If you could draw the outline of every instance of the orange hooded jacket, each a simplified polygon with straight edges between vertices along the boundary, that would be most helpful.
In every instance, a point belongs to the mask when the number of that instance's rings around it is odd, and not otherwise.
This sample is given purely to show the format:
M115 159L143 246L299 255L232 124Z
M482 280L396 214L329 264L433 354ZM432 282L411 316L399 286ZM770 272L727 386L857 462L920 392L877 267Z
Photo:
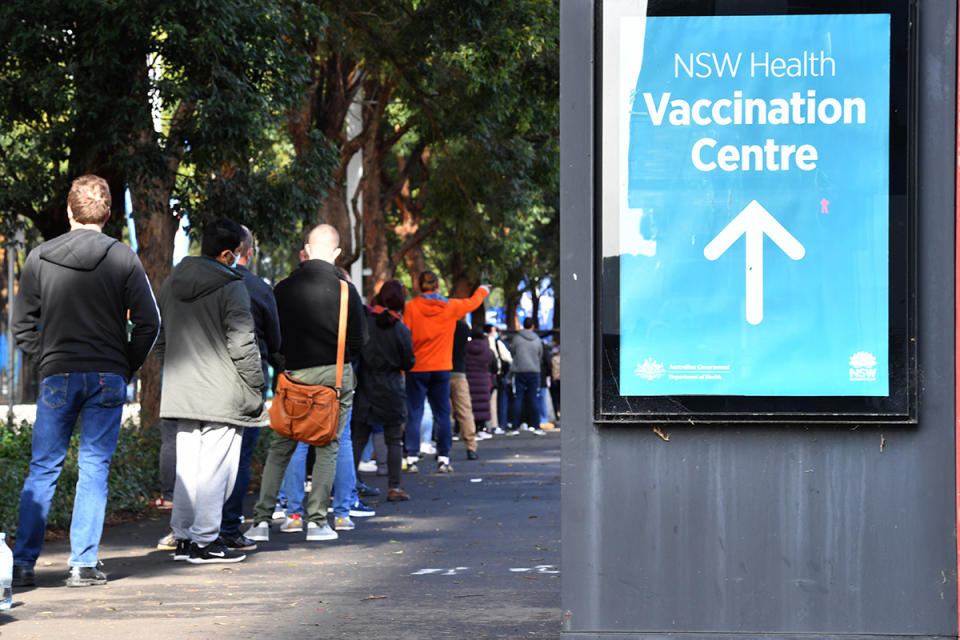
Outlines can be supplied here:
M485 286L480 286L470 298L443 300L420 296L406 303L403 321L411 331L416 362L411 371L415 372L438 371L452 371L452 356L453 340L456 322L460 318L480 306L489 292Z

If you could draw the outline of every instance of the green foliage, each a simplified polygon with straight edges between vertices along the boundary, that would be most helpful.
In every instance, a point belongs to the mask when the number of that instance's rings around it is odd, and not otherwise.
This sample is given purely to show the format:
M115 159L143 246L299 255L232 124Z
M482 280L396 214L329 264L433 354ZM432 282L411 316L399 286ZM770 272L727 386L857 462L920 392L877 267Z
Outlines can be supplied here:
M286 207L273 207L271 223L259 228L265 215L248 219L257 232L275 229L278 222L298 218L309 205L316 207L316 193L288 188L292 181L322 183L329 158L312 159L291 169L280 153L257 158L301 95L310 61L306 53L290 45L291 35L304 28L319 29L325 20L320 12L283 0L112 0L40 0L36 2L0 3L0 172L0 218L9 225L15 213L31 219L46 238L66 230L65 200L71 179L83 173L94 172L106 178L114 191L114 221L122 219L123 191L128 184L142 196L174 197L196 218L203 218L204 190L218 187L208 179L228 166L249 172L254 179L232 185L232 190L275 188ZM257 202L266 199L254 193L241 198Z
M128 421L120 429L117 447L112 459L108 483L107 521L117 514L142 513L147 509L150 497L157 493L159 448L160 440L158 429L143 430ZM0 429L0 517L0 531L15 532L21 491L28 472L31 454L32 425L23 421L18 427ZM54 530L67 530L70 523L78 475L77 456L80 429L75 429L52 502L48 519L48 528Z

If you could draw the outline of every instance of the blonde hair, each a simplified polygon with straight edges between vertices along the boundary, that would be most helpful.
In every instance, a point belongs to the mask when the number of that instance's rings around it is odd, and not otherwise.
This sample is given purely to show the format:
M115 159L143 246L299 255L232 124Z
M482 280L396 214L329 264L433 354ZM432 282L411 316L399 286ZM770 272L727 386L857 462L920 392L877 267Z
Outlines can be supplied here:
M93 224L104 225L109 218L112 200L108 182L99 176L89 174L78 177L73 181L68 197L68 205L75 221L81 224Z

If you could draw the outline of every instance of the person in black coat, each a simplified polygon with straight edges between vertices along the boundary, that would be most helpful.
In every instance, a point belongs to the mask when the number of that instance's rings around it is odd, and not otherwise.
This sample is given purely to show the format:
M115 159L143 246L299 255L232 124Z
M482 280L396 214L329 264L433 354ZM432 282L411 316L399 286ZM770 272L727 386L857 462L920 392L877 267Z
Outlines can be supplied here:
M387 447L388 501L409 500L409 496L400 486L403 438L403 424L406 418L406 397L403 373L413 367L415 360L410 330L401 321L407 294L402 283L392 279L384 284L367 309L366 319L369 331L369 339L361 351L358 370L358 384L353 409L351 438L353 443L354 464L359 465L361 453L371 433L372 425L382 424Z
M485 427L487 421L491 420L491 394L493 387L492 377L496 370L494 355L489 346L487 338L482 326L472 328L470 341L466 344L465 362L466 376L468 384L474 418L478 431Z

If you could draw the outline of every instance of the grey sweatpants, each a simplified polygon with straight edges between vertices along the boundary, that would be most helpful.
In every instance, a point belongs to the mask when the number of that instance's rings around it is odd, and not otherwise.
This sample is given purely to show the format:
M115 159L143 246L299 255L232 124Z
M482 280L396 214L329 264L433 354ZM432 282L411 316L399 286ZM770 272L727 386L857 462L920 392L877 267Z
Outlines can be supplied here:
M175 498L171 515L171 526L175 538L190 540L200 546L207 546L219 536L223 503L231 494L236 477L242 440L242 428L237 426L180 419L178 423L176 443L176 477Z

